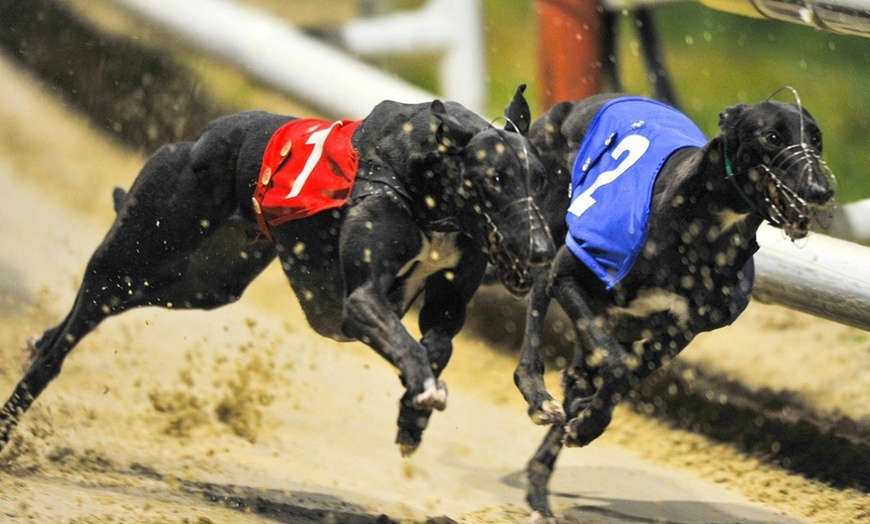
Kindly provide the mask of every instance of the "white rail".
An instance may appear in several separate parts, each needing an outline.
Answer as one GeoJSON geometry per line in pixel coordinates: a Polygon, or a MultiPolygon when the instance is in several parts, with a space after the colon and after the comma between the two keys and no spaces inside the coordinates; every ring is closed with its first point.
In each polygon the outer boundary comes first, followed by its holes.
{"type": "Polygon", "coordinates": [[[373,18],[358,19],[348,23],[342,30],[343,43],[353,52],[363,55],[374,55],[399,52],[406,53],[439,51],[443,56],[440,66],[441,90],[451,99],[461,102],[472,110],[480,112],[484,110],[486,101],[485,68],[480,0],[432,0],[416,11],[405,11],[373,18]]]}
{"type": "MultiPolygon", "coordinates": [[[[825,229],[819,231],[823,233],[841,239],[866,245],[870,245],[870,198],[847,204],[837,208],[833,212],[831,224],[825,229]]],[[[868,267],[868,273],[870,273],[870,267],[868,267]]]]}
{"type": "Polygon", "coordinates": [[[115,0],[118,4],[179,34],[197,46],[226,60],[263,82],[295,96],[327,115],[337,118],[363,118],[379,102],[389,99],[410,103],[432,100],[438,96],[390,76],[340,51],[306,35],[292,26],[261,11],[227,0],[115,0]]]}
{"type": "Polygon", "coordinates": [[[744,15],[798,23],[834,33],[854,35],[870,37],[870,0],[701,0],[701,3],[713,8],[744,15]]]}
{"type": "Polygon", "coordinates": [[[758,238],[760,249],[754,257],[756,269],[756,285],[753,296],[762,302],[775,303],[818,316],[870,331],[870,248],[821,234],[814,234],[796,244],[784,237],[782,232],[766,225],[759,229],[758,238]]]}
{"type": "MultiPolygon", "coordinates": [[[[870,0],[696,0],[704,5],[714,9],[750,17],[791,22],[834,33],[870,37],[870,0]]],[[[652,6],[679,2],[684,0],[601,0],[605,8],[614,12],[640,6],[652,6]]]]}

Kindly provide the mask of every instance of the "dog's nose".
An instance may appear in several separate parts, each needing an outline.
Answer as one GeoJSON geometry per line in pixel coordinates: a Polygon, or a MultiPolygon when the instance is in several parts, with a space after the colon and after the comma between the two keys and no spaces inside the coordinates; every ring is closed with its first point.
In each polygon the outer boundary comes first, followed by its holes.
{"type": "Polygon", "coordinates": [[[543,222],[538,221],[531,229],[530,234],[530,242],[531,246],[529,263],[533,265],[545,265],[552,261],[555,256],[555,245],[548,231],[543,222]]]}
{"type": "Polygon", "coordinates": [[[818,205],[823,205],[832,199],[835,195],[835,191],[833,187],[823,175],[817,175],[817,177],[809,179],[809,184],[807,188],[807,193],[805,197],[808,202],[818,205]]]}
{"type": "Polygon", "coordinates": [[[834,197],[835,193],[834,189],[829,184],[813,184],[813,190],[811,196],[812,202],[819,205],[827,203],[834,197]]]}

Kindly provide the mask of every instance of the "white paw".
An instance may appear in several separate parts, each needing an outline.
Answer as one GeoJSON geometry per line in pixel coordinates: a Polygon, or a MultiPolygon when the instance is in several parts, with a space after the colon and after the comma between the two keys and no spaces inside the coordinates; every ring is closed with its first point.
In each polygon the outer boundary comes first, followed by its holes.
{"type": "Polygon", "coordinates": [[[424,391],[414,398],[414,404],[417,409],[430,409],[445,410],[447,403],[447,390],[444,382],[433,379],[427,379],[424,383],[424,391]]]}
{"type": "Polygon", "coordinates": [[[538,425],[546,425],[563,424],[567,418],[563,406],[557,401],[552,399],[543,402],[540,409],[531,414],[531,418],[534,423],[538,425]]]}

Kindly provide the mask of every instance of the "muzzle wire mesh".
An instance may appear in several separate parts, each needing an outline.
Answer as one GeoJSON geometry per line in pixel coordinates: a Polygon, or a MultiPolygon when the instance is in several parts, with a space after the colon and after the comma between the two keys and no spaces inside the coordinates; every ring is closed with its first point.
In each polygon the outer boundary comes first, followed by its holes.
{"type": "Polygon", "coordinates": [[[791,236],[787,228],[793,221],[814,220],[824,227],[824,223],[829,220],[834,203],[833,198],[823,205],[809,202],[800,194],[805,190],[812,190],[814,184],[836,188],[836,178],[828,165],[821,157],[820,153],[813,149],[806,141],[806,132],[805,115],[800,96],[797,90],[790,86],[783,86],[768,97],[767,102],[787,90],[793,95],[798,108],[800,141],[787,146],[769,161],[756,167],[765,174],[775,193],[774,198],[782,201],[779,206],[773,199],[770,191],[765,191],[765,202],[769,210],[768,219],[774,224],[791,236]],[[791,185],[785,180],[791,177],[787,174],[795,169],[799,170],[791,185]]]}

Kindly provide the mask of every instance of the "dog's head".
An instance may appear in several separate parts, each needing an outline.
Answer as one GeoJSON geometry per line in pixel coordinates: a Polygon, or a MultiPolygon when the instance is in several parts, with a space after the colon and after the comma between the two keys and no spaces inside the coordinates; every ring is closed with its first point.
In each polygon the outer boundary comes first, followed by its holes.
{"type": "Polygon", "coordinates": [[[720,126],[724,143],[724,158],[726,173],[751,210],[759,214],[773,225],[782,229],[792,240],[807,236],[811,219],[834,198],[834,177],[822,158],[822,134],[811,114],[799,105],[768,101],[753,105],[740,104],[729,108],[720,114],[720,126]]]}
{"type": "Polygon", "coordinates": [[[457,227],[472,238],[485,251],[507,289],[517,295],[525,294],[531,286],[529,276],[531,267],[548,263],[553,258],[555,249],[541,214],[532,198],[532,184],[543,177],[543,167],[534,148],[526,136],[530,120],[530,110],[523,96],[524,86],[520,86],[505,112],[506,127],[499,130],[459,103],[435,101],[424,104],[403,104],[389,101],[381,103],[365,120],[353,140],[361,158],[388,168],[415,206],[414,213],[430,227],[457,227]]]}
{"type": "Polygon", "coordinates": [[[555,255],[555,248],[544,218],[533,198],[533,188],[544,177],[544,168],[535,149],[527,137],[530,121],[530,111],[523,95],[525,86],[521,85],[506,108],[504,129],[489,127],[471,137],[463,151],[462,172],[459,194],[463,222],[472,226],[467,232],[487,249],[490,259],[502,282],[511,293],[518,296],[525,294],[531,288],[530,271],[532,267],[549,263],[555,255]]]}

